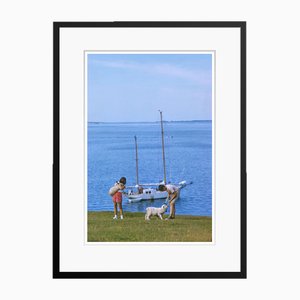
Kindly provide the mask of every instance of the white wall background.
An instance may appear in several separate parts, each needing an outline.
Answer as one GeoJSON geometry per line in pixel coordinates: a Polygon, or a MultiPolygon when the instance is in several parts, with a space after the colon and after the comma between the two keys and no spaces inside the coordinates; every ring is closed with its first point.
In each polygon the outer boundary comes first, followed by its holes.
{"type": "Polygon", "coordinates": [[[299,55],[300,51],[299,34],[300,26],[296,1],[261,1],[255,5],[253,1],[146,1],[54,1],[19,0],[2,2],[0,12],[1,31],[0,64],[1,83],[0,94],[1,103],[0,116],[1,144],[0,151],[1,187],[0,191],[1,209],[1,245],[0,250],[1,282],[0,297],[4,299],[67,299],[98,298],[151,299],[155,296],[181,299],[188,294],[198,298],[217,299],[244,299],[282,297],[295,300],[300,293],[297,287],[300,262],[298,209],[300,199],[298,187],[299,153],[298,115],[299,111],[299,55]],[[247,20],[247,33],[248,89],[247,94],[248,140],[248,280],[52,280],[52,178],[51,174],[52,152],[52,21],[111,21],[115,20],[141,21],[153,20],[194,21],[208,20],[212,21],[247,20]],[[147,288],[158,287],[158,293],[146,293],[147,288]]]}

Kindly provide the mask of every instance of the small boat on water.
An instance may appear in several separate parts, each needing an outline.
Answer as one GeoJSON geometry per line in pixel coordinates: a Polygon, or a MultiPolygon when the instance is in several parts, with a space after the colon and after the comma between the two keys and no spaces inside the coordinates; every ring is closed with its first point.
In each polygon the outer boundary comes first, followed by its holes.
{"type": "MultiPolygon", "coordinates": [[[[137,136],[134,137],[135,141],[136,163],[136,185],[126,187],[129,189],[126,195],[128,198],[128,202],[132,203],[146,200],[167,199],[168,195],[167,191],[159,191],[158,186],[163,184],[167,184],[166,175],[165,155],[164,142],[164,133],[162,116],[162,112],[160,111],[161,136],[162,140],[162,155],[164,175],[164,181],[157,183],[147,183],[143,184],[139,183],[138,162],[138,153],[137,136]]],[[[180,190],[187,185],[187,181],[182,181],[176,184],[173,183],[171,184],[177,186],[179,190],[177,198],[181,197],[180,196],[180,190]]],[[[170,184],[172,183],[167,183],[170,184]]]]}
{"type": "MultiPolygon", "coordinates": [[[[145,188],[141,187],[146,185],[145,184],[140,184],[138,188],[138,192],[134,192],[130,190],[128,194],[127,193],[128,200],[130,203],[139,202],[144,200],[148,200],[165,199],[168,197],[168,193],[165,191],[159,191],[157,188],[153,187],[145,188]]],[[[180,190],[187,185],[186,182],[187,181],[183,181],[177,184],[172,184],[179,188],[177,199],[180,197],[180,190]]],[[[159,184],[150,184],[153,186],[157,186],[164,183],[163,182],[159,184]]]]}

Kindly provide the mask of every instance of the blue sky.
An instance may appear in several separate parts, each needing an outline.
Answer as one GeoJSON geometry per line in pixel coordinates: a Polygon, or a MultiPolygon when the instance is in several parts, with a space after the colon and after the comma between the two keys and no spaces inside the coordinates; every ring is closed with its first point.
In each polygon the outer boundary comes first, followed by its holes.
{"type": "Polygon", "coordinates": [[[163,111],[165,120],[173,121],[184,120],[212,120],[212,56],[208,54],[88,54],[88,122],[137,122],[141,121],[150,122],[158,120],[158,109],[163,111]]]}

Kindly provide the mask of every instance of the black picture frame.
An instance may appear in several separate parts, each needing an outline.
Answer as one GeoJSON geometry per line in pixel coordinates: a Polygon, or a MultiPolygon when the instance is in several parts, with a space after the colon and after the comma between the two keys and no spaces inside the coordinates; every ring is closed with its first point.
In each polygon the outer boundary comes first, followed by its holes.
{"type": "Polygon", "coordinates": [[[147,278],[187,278],[247,278],[247,210],[246,206],[247,190],[246,159],[246,22],[217,22],[219,21],[205,22],[196,21],[194,22],[54,22],[53,25],[53,278],[134,278],[138,279],[147,278]],[[240,272],[66,272],[60,271],[60,168],[60,28],[90,28],[92,27],[172,27],[176,28],[186,27],[221,28],[240,28],[240,34],[240,122],[241,126],[240,131],[240,155],[241,159],[240,163],[241,167],[240,174],[240,272]]]}

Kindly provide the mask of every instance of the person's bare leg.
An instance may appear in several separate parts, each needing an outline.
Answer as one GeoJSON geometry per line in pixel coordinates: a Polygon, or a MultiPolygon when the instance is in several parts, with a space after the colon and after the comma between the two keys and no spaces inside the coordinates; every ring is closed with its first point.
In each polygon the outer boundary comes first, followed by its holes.
{"type": "Polygon", "coordinates": [[[122,203],[120,202],[121,203],[117,203],[119,204],[119,208],[121,219],[123,219],[123,214],[122,203]]]}
{"type": "Polygon", "coordinates": [[[168,218],[169,219],[171,219],[173,215],[174,205],[173,201],[171,202],[170,203],[170,212],[168,218]]]}
{"type": "Polygon", "coordinates": [[[175,202],[177,198],[178,194],[179,193],[175,192],[174,195],[172,202],[172,207],[173,205],[172,210],[171,218],[174,219],[175,219],[175,210],[176,212],[175,206],[175,202]]]}
{"type": "Polygon", "coordinates": [[[175,202],[174,200],[173,207],[173,213],[171,217],[174,219],[175,219],[175,212],[176,210],[175,206],[175,202]]]}
{"type": "Polygon", "coordinates": [[[114,202],[114,219],[118,218],[117,217],[117,204],[118,203],[114,202]]]}

